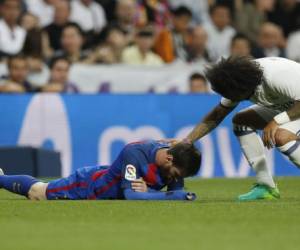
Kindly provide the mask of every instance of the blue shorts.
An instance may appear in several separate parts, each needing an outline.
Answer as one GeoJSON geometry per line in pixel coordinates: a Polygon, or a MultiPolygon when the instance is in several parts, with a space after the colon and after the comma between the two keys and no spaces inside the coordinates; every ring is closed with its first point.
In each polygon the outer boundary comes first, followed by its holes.
{"type": "Polygon", "coordinates": [[[73,200],[88,199],[94,195],[94,189],[93,184],[95,178],[99,178],[107,172],[107,166],[95,166],[91,167],[87,167],[81,168],[77,170],[73,174],[66,178],[63,178],[52,181],[49,182],[46,192],[47,200],[68,199],[73,200]]]}

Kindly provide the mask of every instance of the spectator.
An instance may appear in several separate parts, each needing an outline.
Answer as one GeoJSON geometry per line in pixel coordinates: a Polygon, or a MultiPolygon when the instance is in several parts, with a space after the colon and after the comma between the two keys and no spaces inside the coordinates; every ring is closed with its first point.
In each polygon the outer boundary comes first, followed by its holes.
{"type": "Polygon", "coordinates": [[[137,32],[135,40],[135,45],[132,46],[127,48],[123,51],[122,58],[123,63],[127,64],[136,65],[140,65],[159,66],[163,64],[163,62],[161,58],[157,55],[151,51],[152,48],[154,44],[154,32],[151,27],[145,27],[137,32]]]}
{"type": "Polygon", "coordinates": [[[121,61],[121,55],[124,49],[128,43],[127,41],[125,32],[117,26],[111,26],[113,27],[108,27],[105,31],[105,36],[104,41],[101,45],[96,48],[94,52],[90,54],[87,60],[87,63],[106,63],[104,64],[120,63],[121,61]]]}
{"type": "Polygon", "coordinates": [[[28,65],[27,60],[24,56],[18,55],[15,56],[11,57],[8,60],[7,64],[8,72],[8,76],[5,76],[1,78],[5,81],[3,81],[3,85],[0,86],[0,92],[5,93],[17,93],[32,92],[33,90],[30,83],[27,80],[29,69],[28,65]]]}
{"type": "Polygon", "coordinates": [[[172,11],[172,25],[171,29],[165,29],[160,32],[157,37],[155,46],[155,50],[161,57],[166,62],[171,62],[177,59],[184,61],[187,61],[188,58],[187,45],[189,34],[189,27],[192,16],[191,11],[187,8],[182,6],[172,11]]]}
{"type": "Polygon", "coordinates": [[[48,35],[51,48],[55,51],[60,50],[61,48],[61,37],[62,31],[65,25],[69,24],[70,10],[70,5],[69,0],[60,0],[59,2],[54,5],[54,20],[52,23],[45,27],[45,31],[48,35]]]}
{"type": "Polygon", "coordinates": [[[243,0],[235,0],[236,3],[235,8],[236,6],[235,13],[236,11],[235,20],[235,26],[238,31],[246,35],[254,44],[257,42],[257,38],[261,25],[267,21],[267,12],[272,10],[274,7],[275,0],[254,0],[254,4],[252,3],[243,3],[243,0]]]}
{"type": "Polygon", "coordinates": [[[300,63],[300,28],[299,30],[290,34],[288,38],[287,45],[287,54],[288,58],[296,61],[300,63]]]}
{"type": "Polygon", "coordinates": [[[274,57],[272,56],[279,57],[286,57],[285,50],[281,48],[281,44],[282,36],[283,36],[282,31],[280,27],[272,23],[267,22],[262,25],[259,33],[258,40],[258,46],[254,48],[253,53],[254,57],[256,58],[269,57],[274,57]]]}
{"type": "Polygon", "coordinates": [[[212,60],[215,61],[222,57],[227,57],[230,53],[230,46],[232,38],[235,35],[236,31],[230,26],[231,22],[231,15],[229,7],[225,5],[219,4],[215,4],[217,5],[212,6],[210,14],[212,22],[205,24],[204,28],[205,28],[208,34],[208,50],[212,60]]]}
{"type": "Polygon", "coordinates": [[[43,60],[44,58],[48,58],[52,55],[52,51],[50,47],[49,42],[48,35],[40,28],[38,20],[38,17],[35,16],[29,13],[25,13],[22,17],[21,19],[21,23],[22,27],[26,30],[27,34],[26,37],[22,51],[23,55],[27,57],[31,57],[40,58],[40,60],[43,60]]]}
{"type": "Polygon", "coordinates": [[[67,58],[63,57],[56,57],[51,61],[49,66],[50,68],[50,76],[49,83],[43,87],[42,87],[41,91],[44,92],[66,93],[78,93],[79,91],[76,85],[73,84],[69,82],[68,77],[69,79],[69,73],[71,64],[69,60],[67,58]]]}
{"type": "Polygon", "coordinates": [[[101,4],[105,11],[106,18],[108,22],[109,23],[110,23],[114,20],[115,14],[114,12],[116,5],[117,0],[97,0],[95,1],[99,3],[100,4],[101,4]]]}
{"type": "Polygon", "coordinates": [[[180,6],[184,6],[192,10],[193,16],[193,23],[198,24],[203,24],[209,21],[209,17],[208,4],[209,1],[205,0],[173,0],[169,1],[170,4],[172,9],[176,8],[180,6]]]}
{"type": "Polygon", "coordinates": [[[79,26],[77,24],[73,23],[68,23],[63,29],[62,33],[61,42],[62,50],[61,50],[56,53],[55,52],[55,57],[58,56],[63,56],[67,58],[71,63],[77,63],[84,62],[84,61],[87,57],[87,53],[88,52],[83,50],[84,38],[83,32],[79,26]]]}
{"type": "Polygon", "coordinates": [[[207,49],[206,50],[207,44],[207,34],[205,30],[202,26],[198,25],[192,29],[191,34],[190,42],[188,48],[189,57],[188,55],[188,61],[194,63],[199,63],[204,64],[210,62],[210,58],[207,49]]]}
{"type": "Polygon", "coordinates": [[[166,0],[155,1],[151,0],[139,0],[138,2],[139,16],[138,25],[143,26],[144,26],[150,23],[154,25],[157,30],[160,30],[168,26],[170,22],[170,14],[168,1],[166,0]]]}
{"type": "Polygon", "coordinates": [[[134,0],[118,0],[116,4],[115,15],[115,21],[113,24],[118,26],[123,30],[126,32],[129,41],[133,40],[135,32],[136,24],[136,19],[137,9],[136,4],[134,0]]]}
{"type": "Polygon", "coordinates": [[[278,0],[275,9],[268,15],[269,17],[269,21],[274,23],[278,25],[283,29],[285,37],[287,37],[291,32],[296,31],[299,26],[300,29],[300,2],[296,0],[280,0],[279,2],[278,0]]]}
{"type": "Polygon", "coordinates": [[[26,31],[18,25],[18,21],[20,17],[21,13],[21,8],[20,1],[16,0],[4,0],[1,5],[1,10],[2,18],[0,21],[0,57],[2,58],[4,57],[18,54],[22,50],[26,35],[26,31]]]}
{"type": "Polygon", "coordinates": [[[87,36],[86,41],[88,45],[93,45],[94,36],[100,33],[100,32],[106,25],[106,19],[104,10],[101,5],[96,2],[93,0],[73,0],[71,3],[71,13],[70,20],[73,22],[77,23],[86,34],[87,36]]]}
{"type": "Polygon", "coordinates": [[[53,22],[54,13],[54,9],[53,5],[62,0],[25,0],[25,2],[27,6],[28,11],[39,18],[39,22],[42,28],[48,25],[53,22]]]}
{"type": "Polygon", "coordinates": [[[189,92],[192,93],[208,93],[209,91],[209,89],[208,84],[206,79],[202,74],[198,73],[195,73],[191,75],[189,79],[189,92]]]}
{"type": "Polygon", "coordinates": [[[244,35],[242,34],[237,34],[232,38],[231,45],[231,56],[251,56],[251,44],[250,40],[244,35]]]}
{"type": "Polygon", "coordinates": [[[21,22],[20,22],[22,29],[23,27],[26,31],[34,29],[34,28],[39,27],[39,21],[38,17],[28,12],[27,12],[23,14],[21,18],[21,22]]]}

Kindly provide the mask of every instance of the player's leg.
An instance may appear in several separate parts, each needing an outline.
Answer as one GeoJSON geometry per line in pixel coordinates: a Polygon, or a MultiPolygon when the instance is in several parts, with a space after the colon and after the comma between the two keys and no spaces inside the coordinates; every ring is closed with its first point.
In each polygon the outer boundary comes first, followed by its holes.
{"type": "Polygon", "coordinates": [[[90,195],[90,187],[93,181],[93,178],[98,178],[98,171],[104,167],[98,166],[92,166],[90,167],[85,167],[77,169],[73,174],[66,178],[63,178],[52,181],[50,181],[47,187],[46,192],[47,199],[50,200],[64,199],[77,200],[87,199],[90,195]]]}
{"type": "MultiPolygon", "coordinates": [[[[31,187],[40,182],[40,181],[36,179],[33,177],[26,175],[6,175],[2,174],[1,176],[0,174],[0,188],[6,189],[6,190],[29,198],[29,194],[31,187]]],[[[2,171],[1,169],[1,173],[3,173],[2,171]]]]}
{"type": "Polygon", "coordinates": [[[30,189],[28,193],[28,198],[31,200],[47,200],[46,192],[48,185],[48,183],[38,182],[34,184],[33,184],[30,189]]]}
{"type": "Polygon", "coordinates": [[[247,200],[266,199],[279,198],[279,192],[273,180],[271,173],[267,166],[267,163],[264,146],[261,137],[257,134],[256,130],[260,130],[263,129],[276,113],[273,111],[257,105],[252,106],[236,114],[233,119],[234,128],[234,132],[238,139],[245,156],[248,161],[250,166],[252,167],[256,174],[256,179],[257,183],[252,190],[248,193],[244,195],[239,196],[239,200],[247,200]]]}
{"type": "Polygon", "coordinates": [[[275,137],[276,143],[276,147],[291,160],[294,164],[300,168],[300,137],[299,139],[300,131],[300,119],[298,120],[281,125],[277,132],[276,133],[275,137]]]}

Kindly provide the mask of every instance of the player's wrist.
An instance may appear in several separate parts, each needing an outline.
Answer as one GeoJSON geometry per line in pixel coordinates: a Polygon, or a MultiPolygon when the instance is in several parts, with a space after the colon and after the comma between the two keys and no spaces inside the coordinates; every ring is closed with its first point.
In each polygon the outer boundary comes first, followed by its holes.
{"type": "Polygon", "coordinates": [[[289,116],[288,115],[286,111],[285,111],[281,113],[280,113],[273,118],[273,119],[278,125],[282,125],[291,121],[289,116]]]}

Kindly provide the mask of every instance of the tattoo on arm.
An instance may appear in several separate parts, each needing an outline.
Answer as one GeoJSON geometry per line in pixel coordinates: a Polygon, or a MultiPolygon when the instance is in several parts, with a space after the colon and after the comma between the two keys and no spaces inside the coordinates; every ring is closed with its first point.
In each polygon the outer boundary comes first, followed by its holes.
{"type": "Polygon", "coordinates": [[[194,142],[207,134],[219,125],[223,120],[234,108],[235,107],[229,108],[225,107],[219,104],[219,105],[214,108],[211,112],[207,114],[201,122],[194,128],[192,132],[188,135],[187,140],[191,142],[194,142]]]}
{"type": "Polygon", "coordinates": [[[294,105],[287,111],[287,113],[291,121],[292,121],[296,120],[300,118],[300,101],[296,101],[294,105]]]}

